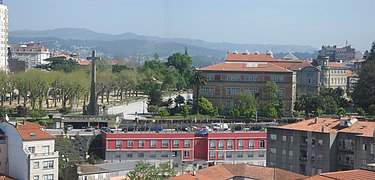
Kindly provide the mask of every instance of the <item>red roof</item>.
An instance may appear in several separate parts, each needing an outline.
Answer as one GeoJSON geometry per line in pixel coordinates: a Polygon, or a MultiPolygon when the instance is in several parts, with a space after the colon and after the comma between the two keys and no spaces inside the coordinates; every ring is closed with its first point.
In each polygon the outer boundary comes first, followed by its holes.
{"type": "Polygon", "coordinates": [[[312,66],[311,62],[310,61],[298,60],[278,60],[273,62],[271,62],[279,66],[292,70],[298,70],[308,66],[312,66]]]}
{"type": "Polygon", "coordinates": [[[352,170],[335,172],[323,173],[310,177],[309,177],[304,180],[365,180],[374,179],[375,177],[375,172],[373,171],[366,170],[360,169],[356,169],[358,170],[352,170]]]}
{"type": "Polygon", "coordinates": [[[275,168],[266,167],[247,164],[223,164],[209,167],[204,169],[198,170],[195,175],[191,174],[185,174],[175,177],[170,178],[170,180],[197,180],[195,179],[204,180],[225,180],[230,179],[236,177],[243,177],[251,179],[266,180],[290,180],[301,179],[307,177],[302,175],[288,171],[275,168]]]}
{"type": "Polygon", "coordinates": [[[337,62],[328,62],[328,66],[333,67],[342,67],[342,64],[337,62]]]}
{"type": "Polygon", "coordinates": [[[347,70],[346,73],[347,71],[347,76],[350,77],[358,77],[358,74],[354,72],[351,70],[347,70]]]}
{"type": "Polygon", "coordinates": [[[272,56],[267,54],[245,54],[237,53],[239,54],[228,53],[226,56],[226,61],[273,61],[277,60],[272,56]]]}
{"type": "MultiPolygon", "coordinates": [[[[295,123],[282,126],[276,127],[275,128],[287,129],[305,131],[320,132],[322,132],[322,128],[324,125],[324,131],[327,132],[340,132],[353,133],[357,133],[361,136],[372,137],[375,129],[375,122],[361,121],[358,120],[348,127],[344,127],[340,126],[340,120],[335,118],[318,118],[318,120],[315,124],[315,118],[311,118],[311,119],[295,123]]],[[[342,118],[344,119],[342,120],[350,120],[348,119],[342,118]]]]}
{"type": "Polygon", "coordinates": [[[201,69],[201,70],[206,71],[236,71],[265,72],[293,72],[291,71],[286,68],[278,66],[272,63],[264,62],[247,62],[235,63],[223,62],[225,63],[221,63],[202,68],[201,69]]]}
{"type": "Polygon", "coordinates": [[[26,122],[17,122],[15,126],[20,135],[23,140],[27,141],[38,140],[49,139],[53,139],[56,137],[48,133],[43,130],[44,126],[41,126],[30,122],[24,121],[26,122]]]}

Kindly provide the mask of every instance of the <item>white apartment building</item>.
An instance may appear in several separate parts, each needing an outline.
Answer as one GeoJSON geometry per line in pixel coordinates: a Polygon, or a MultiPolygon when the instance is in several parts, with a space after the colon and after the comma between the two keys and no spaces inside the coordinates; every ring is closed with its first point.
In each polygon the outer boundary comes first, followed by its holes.
{"type": "Polygon", "coordinates": [[[27,69],[34,68],[38,65],[43,64],[48,64],[48,62],[44,60],[48,58],[49,58],[51,53],[50,53],[49,49],[42,46],[38,43],[29,43],[27,44],[11,45],[12,58],[17,59],[20,61],[25,61],[27,65],[27,69]]]}
{"type": "Polygon", "coordinates": [[[7,55],[8,37],[8,10],[6,5],[0,4],[0,70],[7,70],[7,55]]]}
{"type": "Polygon", "coordinates": [[[16,122],[12,123],[6,122],[2,122],[0,125],[0,165],[0,173],[4,174],[16,179],[43,180],[51,180],[58,179],[58,160],[59,156],[57,151],[54,150],[55,141],[55,137],[44,131],[42,126],[28,122],[16,122]]]}

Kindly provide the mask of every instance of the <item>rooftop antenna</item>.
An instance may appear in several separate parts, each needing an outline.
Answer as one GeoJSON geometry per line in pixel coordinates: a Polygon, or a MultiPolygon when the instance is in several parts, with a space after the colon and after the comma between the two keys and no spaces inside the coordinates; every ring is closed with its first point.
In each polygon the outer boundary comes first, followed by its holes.
{"type": "Polygon", "coordinates": [[[348,46],[348,40],[346,40],[346,46],[348,46]]]}

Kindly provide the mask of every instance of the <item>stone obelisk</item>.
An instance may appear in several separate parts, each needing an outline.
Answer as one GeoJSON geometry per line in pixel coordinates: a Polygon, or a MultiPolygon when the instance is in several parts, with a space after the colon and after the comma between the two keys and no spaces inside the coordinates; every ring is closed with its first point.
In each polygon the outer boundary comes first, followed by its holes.
{"type": "Polygon", "coordinates": [[[90,96],[90,100],[86,113],[86,115],[97,115],[99,114],[99,110],[97,102],[96,85],[96,60],[100,60],[100,57],[96,57],[96,53],[94,49],[92,52],[92,56],[87,58],[89,60],[91,60],[92,69],[91,76],[91,81],[90,96]]]}

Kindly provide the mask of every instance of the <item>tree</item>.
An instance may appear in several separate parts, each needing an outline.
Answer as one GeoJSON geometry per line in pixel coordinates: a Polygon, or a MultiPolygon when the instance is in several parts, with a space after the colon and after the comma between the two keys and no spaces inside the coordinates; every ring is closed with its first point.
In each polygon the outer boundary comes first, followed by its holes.
{"type": "Polygon", "coordinates": [[[147,79],[143,81],[140,85],[141,90],[146,94],[148,95],[149,103],[149,105],[156,105],[158,106],[162,104],[162,95],[161,86],[161,82],[156,79],[152,77],[148,77],[147,79]]]}
{"type": "Polygon", "coordinates": [[[318,107],[315,112],[316,117],[321,117],[323,114],[323,110],[319,107],[318,107]]]}
{"type": "Polygon", "coordinates": [[[147,162],[141,161],[139,161],[136,165],[133,171],[129,172],[127,175],[127,179],[132,180],[163,180],[161,179],[172,177],[176,175],[176,173],[174,169],[168,164],[162,164],[158,167],[154,166],[147,162]]]}
{"type": "Polygon", "coordinates": [[[212,103],[210,101],[203,97],[199,98],[199,108],[201,112],[201,114],[206,115],[207,115],[213,112],[214,110],[212,103]]]}
{"type": "Polygon", "coordinates": [[[159,109],[161,109],[157,106],[153,105],[149,105],[147,109],[147,111],[151,113],[153,115],[159,113],[159,109]]]}
{"type": "Polygon", "coordinates": [[[277,110],[276,110],[275,106],[270,103],[269,103],[265,105],[263,109],[263,113],[264,112],[266,117],[271,118],[276,118],[277,116],[277,110]]]}
{"type": "Polygon", "coordinates": [[[187,105],[183,106],[183,108],[181,114],[184,118],[185,120],[187,116],[188,116],[189,112],[189,107],[187,105]]]}
{"type": "Polygon", "coordinates": [[[311,113],[319,108],[323,109],[324,108],[324,104],[323,99],[322,97],[318,95],[308,94],[303,94],[299,97],[298,97],[295,103],[295,110],[302,111],[304,111],[305,116],[309,116],[309,113],[311,113]]]}
{"type": "Polygon", "coordinates": [[[247,117],[251,117],[255,116],[256,108],[257,108],[257,104],[255,96],[248,92],[242,92],[240,93],[235,95],[234,98],[234,107],[240,111],[240,115],[244,115],[247,117]]]}
{"type": "Polygon", "coordinates": [[[375,104],[373,104],[369,106],[368,111],[371,115],[375,115],[375,104]]]}
{"type": "Polygon", "coordinates": [[[168,111],[166,109],[162,108],[163,109],[160,109],[159,113],[161,117],[162,120],[163,116],[164,116],[164,117],[169,115],[168,111]]]}
{"type": "Polygon", "coordinates": [[[263,90],[263,96],[267,101],[272,102],[276,100],[278,98],[279,94],[279,86],[273,81],[269,81],[264,85],[263,90]]]}
{"type": "Polygon", "coordinates": [[[360,107],[356,109],[356,113],[357,112],[359,116],[365,116],[366,114],[363,108],[360,107]]]}
{"type": "Polygon", "coordinates": [[[362,67],[361,71],[359,74],[359,79],[356,85],[355,85],[352,97],[354,104],[358,106],[358,107],[362,107],[367,113],[370,106],[370,105],[375,104],[375,70],[374,72],[375,66],[375,40],[372,44],[372,46],[371,50],[365,53],[365,57],[366,61],[362,67]]]}
{"type": "Polygon", "coordinates": [[[37,120],[39,120],[43,117],[47,115],[48,114],[44,111],[39,109],[35,109],[31,111],[30,110],[29,114],[31,117],[37,120]]]}
{"type": "Polygon", "coordinates": [[[236,108],[235,107],[231,108],[231,110],[229,112],[229,114],[233,119],[239,117],[240,115],[240,111],[236,108]]]}
{"type": "Polygon", "coordinates": [[[177,98],[174,99],[174,101],[178,107],[182,104],[186,103],[185,102],[185,98],[183,96],[179,95],[175,97],[177,98]]]}
{"type": "Polygon", "coordinates": [[[208,81],[206,76],[205,76],[200,72],[202,71],[195,70],[193,73],[192,79],[192,83],[193,87],[196,97],[194,97],[194,101],[195,103],[193,105],[193,110],[195,110],[194,114],[195,113],[199,113],[199,107],[198,102],[200,90],[200,86],[207,84],[208,81]]]}
{"type": "Polygon", "coordinates": [[[344,116],[346,114],[346,110],[342,107],[341,107],[337,109],[337,114],[340,116],[344,116]]]}

